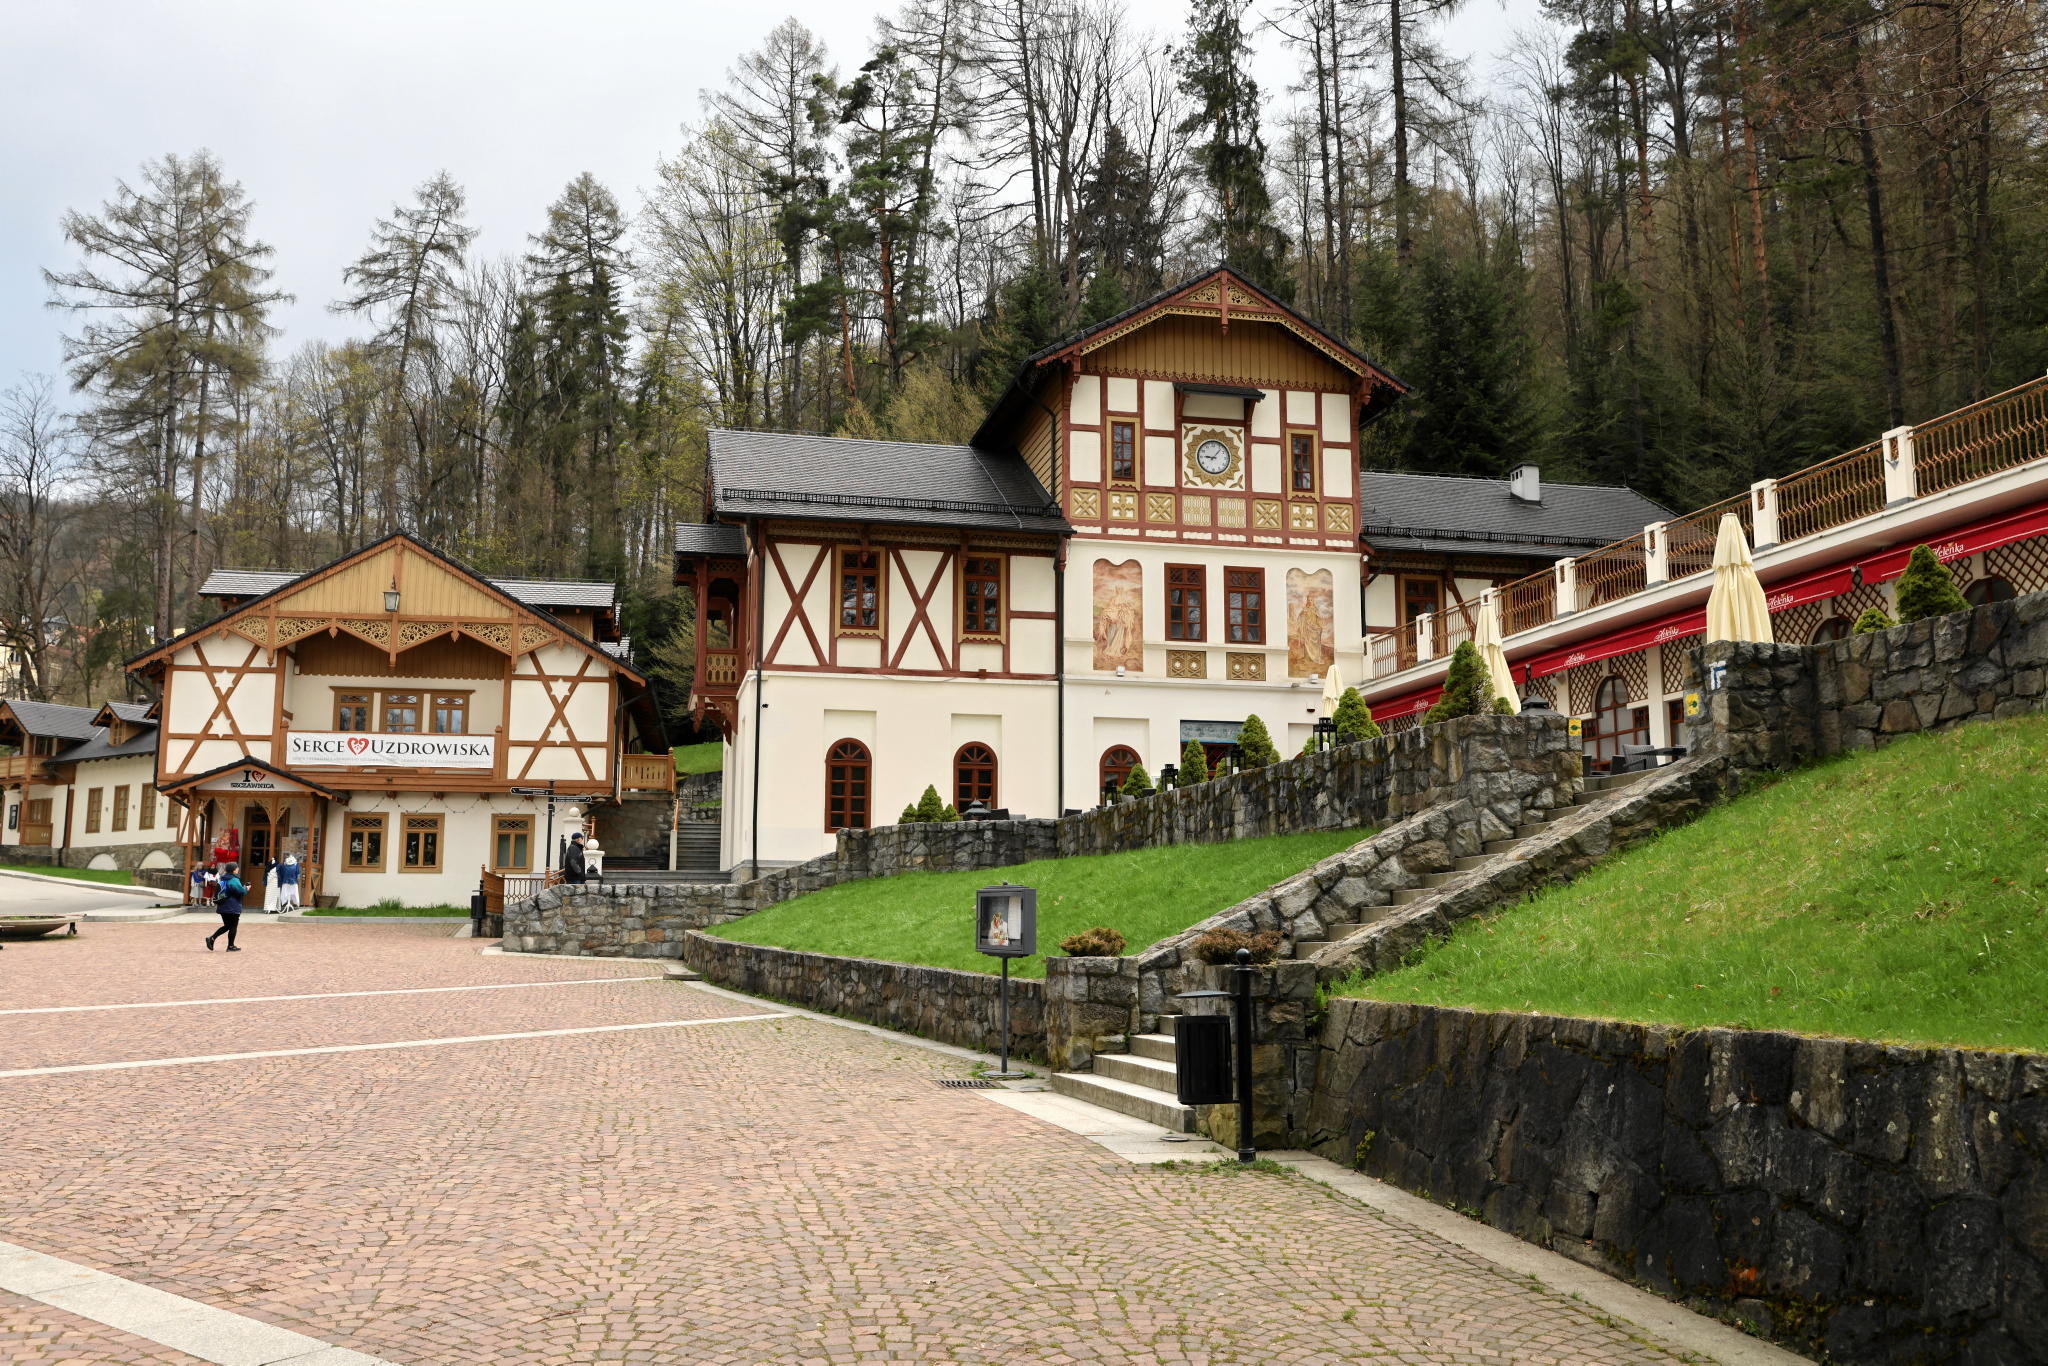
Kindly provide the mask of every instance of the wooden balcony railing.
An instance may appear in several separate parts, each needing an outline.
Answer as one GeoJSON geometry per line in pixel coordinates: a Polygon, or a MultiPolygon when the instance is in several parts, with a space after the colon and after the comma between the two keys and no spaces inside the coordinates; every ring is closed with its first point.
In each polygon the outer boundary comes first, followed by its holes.
{"type": "Polygon", "coordinates": [[[1642,590],[1646,585],[1647,553],[1640,534],[1589,553],[1576,560],[1577,610],[1585,610],[1608,603],[1642,590]]]}
{"type": "Polygon", "coordinates": [[[13,781],[44,783],[54,781],[50,771],[45,757],[36,755],[0,756],[0,782],[13,781]]]}
{"type": "Polygon", "coordinates": [[[1435,618],[1436,636],[1436,653],[1446,655],[1455,650],[1458,645],[1473,638],[1478,605],[1468,603],[1447,608],[1435,618]]]}
{"type": "Polygon", "coordinates": [[[1776,495],[1780,543],[1804,538],[1881,511],[1886,503],[1882,442],[1873,442],[1778,481],[1776,495]]]}
{"type": "Polygon", "coordinates": [[[703,675],[698,684],[698,689],[704,691],[737,689],[742,671],[740,652],[729,650],[709,650],[704,653],[703,675]]]}
{"type": "Polygon", "coordinates": [[[1502,588],[1498,594],[1504,634],[1512,634],[1546,624],[1556,618],[1556,598],[1554,574],[1547,572],[1515,581],[1502,588]]]}
{"type": "Polygon", "coordinates": [[[2048,455],[2048,387],[2037,381],[1986,399],[1912,429],[1917,493],[1923,495],[1957,486],[2048,455]]]}
{"type": "Polygon", "coordinates": [[[1666,573],[1668,579],[1675,580],[1711,570],[1721,519],[1728,512],[1737,515],[1746,539],[1754,540],[1751,494],[1744,492],[1699,511],[1670,520],[1665,527],[1666,573]]]}
{"type": "Polygon", "coordinates": [[[561,881],[560,869],[548,868],[538,874],[503,874],[484,868],[481,874],[481,885],[485,898],[486,914],[502,915],[507,900],[517,901],[531,897],[561,881]]]}
{"type": "Polygon", "coordinates": [[[631,791],[673,792],[675,788],[675,760],[671,755],[626,753],[620,756],[621,788],[631,791]]]}

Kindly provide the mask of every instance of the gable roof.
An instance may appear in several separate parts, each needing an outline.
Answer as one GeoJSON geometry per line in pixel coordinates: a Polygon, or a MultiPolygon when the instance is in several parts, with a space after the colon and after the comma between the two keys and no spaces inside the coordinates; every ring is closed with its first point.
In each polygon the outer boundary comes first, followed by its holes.
{"type": "Polygon", "coordinates": [[[1635,535],[1647,524],[1667,519],[1672,514],[1629,487],[1543,482],[1540,503],[1515,499],[1506,480],[1369,470],[1360,473],[1361,537],[1373,551],[1415,550],[1432,552],[1518,555],[1558,560],[1635,535]]]}
{"type": "Polygon", "coordinates": [[[166,795],[194,787],[226,772],[238,769],[258,769],[345,805],[347,800],[345,792],[326,786],[267,761],[246,756],[199,773],[188,775],[162,785],[158,790],[166,795]]]}
{"type": "Polygon", "coordinates": [[[0,703],[27,735],[82,741],[91,739],[97,731],[93,721],[99,708],[11,699],[4,699],[0,703]]]}
{"type": "Polygon", "coordinates": [[[964,446],[718,429],[710,433],[713,515],[843,520],[1064,534],[1072,529],[1020,458],[964,446]]]}
{"type": "MultiPolygon", "coordinates": [[[[529,607],[607,608],[616,607],[618,592],[616,584],[592,581],[507,579],[488,579],[484,581],[529,607]]],[[[203,597],[251,597],[268,595],[315,571],[217,569],[211,572],[196,592],[203,597]]]]}
{"type": "Polygon", "coordinates": [[[1081,354],[1113,341],[1150,321],[1144,316],[1172,305],[1190,302],[1214,282],[1218,285],[1219,317],[1229,317],[1232,284],[1255,302],[1243,315],[1248,320],[1278,324],[1304,344],[1368,383],[1373,392],[1359,405],[1358,420],[1363,423],[1409,391],[1409,386],[1383,367],[1259,285],[1225,265],[1200,271],[1107,319],[1075,331],[1027,357],[971,439],[974,446],[987,448],[999,444],[1002,430],[1023,404],[1037,370],[1070,354],[1081,354]]]}
{"type": "Polygon", "coordinates": [[[674,528],[674,552],[680,554],[727,557],[741,557],[746,553],[745,533],[739,526],[716,523],[677,523],[674,528]]]}
{"type": "Polygon", "coordinates": [[[110,741],[108,730],[96,727],[92,737],[51,757],[51,762],[66,764],[91,760],[126,757],[156,753],[158,740],[157,729],[152,723],[140,732],[117,744],[110,741]]]}

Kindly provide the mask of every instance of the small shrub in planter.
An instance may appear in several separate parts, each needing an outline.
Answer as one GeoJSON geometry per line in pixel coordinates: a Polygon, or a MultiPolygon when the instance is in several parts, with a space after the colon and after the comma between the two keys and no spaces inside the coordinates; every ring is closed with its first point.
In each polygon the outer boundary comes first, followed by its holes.
{"type": "Polygon", "coordinates": [[[1243,723],[1237,740],[1240,763],[1243,769],[1260,768],[1279,762],[1281,757],[1262,718],[1254,714],[1243,723]]]}
{"type": "Polygon", "coordinates": [[[1490,676],[1476,646],[1469,640],[1458,645],[1451,656],[1441,697],[1424,715],[1424,724],[1430,724],[1459,717],[1485,714],[1494,710],[1495,695],[1490,676]]]}
{"type": "Polygon", "coordinates": [[[1930,547],[1924,544],[1915,547],[1894,591],[1900,624],[1968,610],[1970,606],[1955,586],[1952,572],[1937,559],[1930,547]]]}
{"type": "Polygon", "coordinates": [[[1097,926],[1068,937],[1060,943],[1060,949],[1071,957],[1116,957],[1124,954],[1127,944],[1125,936],[1114,928],[1097,926]]]}
{"type": "Polygon", "coordinates": [[[1141,797],[1153,795],[1156,790],[1149,774],[1142,763],[1133,765],[1120,789],[1123,796],[1141,797]]]}
{"type": "Polygon", "coordinates": [[[1345,744],[1380,737],[1383,732],[1372,716],[1369,706],[1355,687],[1347,687],[1341,695],[1333,716],[1336,729],[1336,743],[1345,744]]]}
{"type": "Polygon", "coordinates": [[[942,823],[958,823],[961,818],[957,808],[953,803],[948,802],[942,810],[938,819],[942,823]]]}
{"type": "Polygon", "coordinates": [[[1884,608],[1874,606],[1866,609],[1852,625],[1852,634],[1872,633],[1890,629],[1896,624],[1891,616],[1884,608]]]}
{"type": "Polygon", "coordinates": [[[1250,950],[1252,964],[1264,964],[1274,962],[1282,945],[1282,937],[1276,929],[1256,933],[1231,929],[1218,929],[1203,933],[1192,942],[1191,949],[1197,958],[1208,964],[1235,964],[1237,952],[1241,949],[1250,950]]]}
{"type": "Polygon", "coordinates": [[[944,804],[935,787],[929,784],[916,806],[916,819],[920,822],[937,822],[943,818],[944,804]]]}
{"type": "Polygon", "coordinates": [[[1199,741],[1189,740],[1184,746],[1181,761],[1176,774],[1176,787],[1192,786],[1208,781],[1210,776],[1206,752],[1199,741]]]}

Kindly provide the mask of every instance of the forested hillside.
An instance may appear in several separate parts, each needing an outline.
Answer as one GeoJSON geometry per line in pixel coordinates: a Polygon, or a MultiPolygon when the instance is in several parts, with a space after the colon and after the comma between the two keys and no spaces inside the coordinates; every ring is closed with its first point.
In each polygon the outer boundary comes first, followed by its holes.
{"type": "Polygon", "coordinates": [[[535,213],[532,237],[516,255],[481,249],[455,165],[397,206],[363,205],[363,250],[331,295],[351,339],[284,345],[270,330],[272,250],[245,184],[263,171],[169,148],[137,170],[108,166],[109,197],[66,216],[70,259],[46,263],[52,315],[11,324],[65,329],[69,373],[19,379],[0,407],[0,637],[17,661],[1,692],[77,700],[123,690],[118,660],[205,613],[190,591],[214,565],[307,567],[389,529],[407,529],[494,574],[620,577],[643,661],[680,686],[684,646],[667,580],[667,524],[699,512],[707,429],[724,424],[961,441],[1024,354],[1222,257],[1351,339],[1415,386],[1413,398],[1369,431],[1370,463],[1477,474],[1536,457],[1551,476],[1629,483],[1674,506],[1701,503],[2048,368],[2048,121],[2041,8],[2015,0],[1552,0],[1548,28],[1503,39],[1496,61],[1454,61],[1437,40],[1455,0],[1194,0],[1183,32],[1134,32],[1113,0],[912,0],[880,18],[871,51],[829,53],[794,20],[772,27],[695,110],[641,203],[583,175],[535,213]],[[1294,80],[1263,91],[1249,77],[1253,44],[1282,43],[1294,80]]]}

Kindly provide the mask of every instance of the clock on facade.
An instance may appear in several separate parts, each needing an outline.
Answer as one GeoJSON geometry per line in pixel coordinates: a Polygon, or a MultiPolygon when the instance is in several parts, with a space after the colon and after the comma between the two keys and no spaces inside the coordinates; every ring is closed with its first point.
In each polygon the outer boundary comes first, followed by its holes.
{"type": "Polygon", "coordinates": [[[1215,428],[1198,429],[1188,433],[1185,445],[1188,477],[1199,483],[1221,486],[1234,485],[1242,468],[1239,441],[1235,433],[1215,428]]]}
{"type": "Polygon", "coordinates": [[[1212,438],[1202,441],[1196,450],[1195,459],[1202,470],[1211,475],[1221,475],[1227,470],[1231,462],[1231,451],[1219,440],[1212,438]]]}

